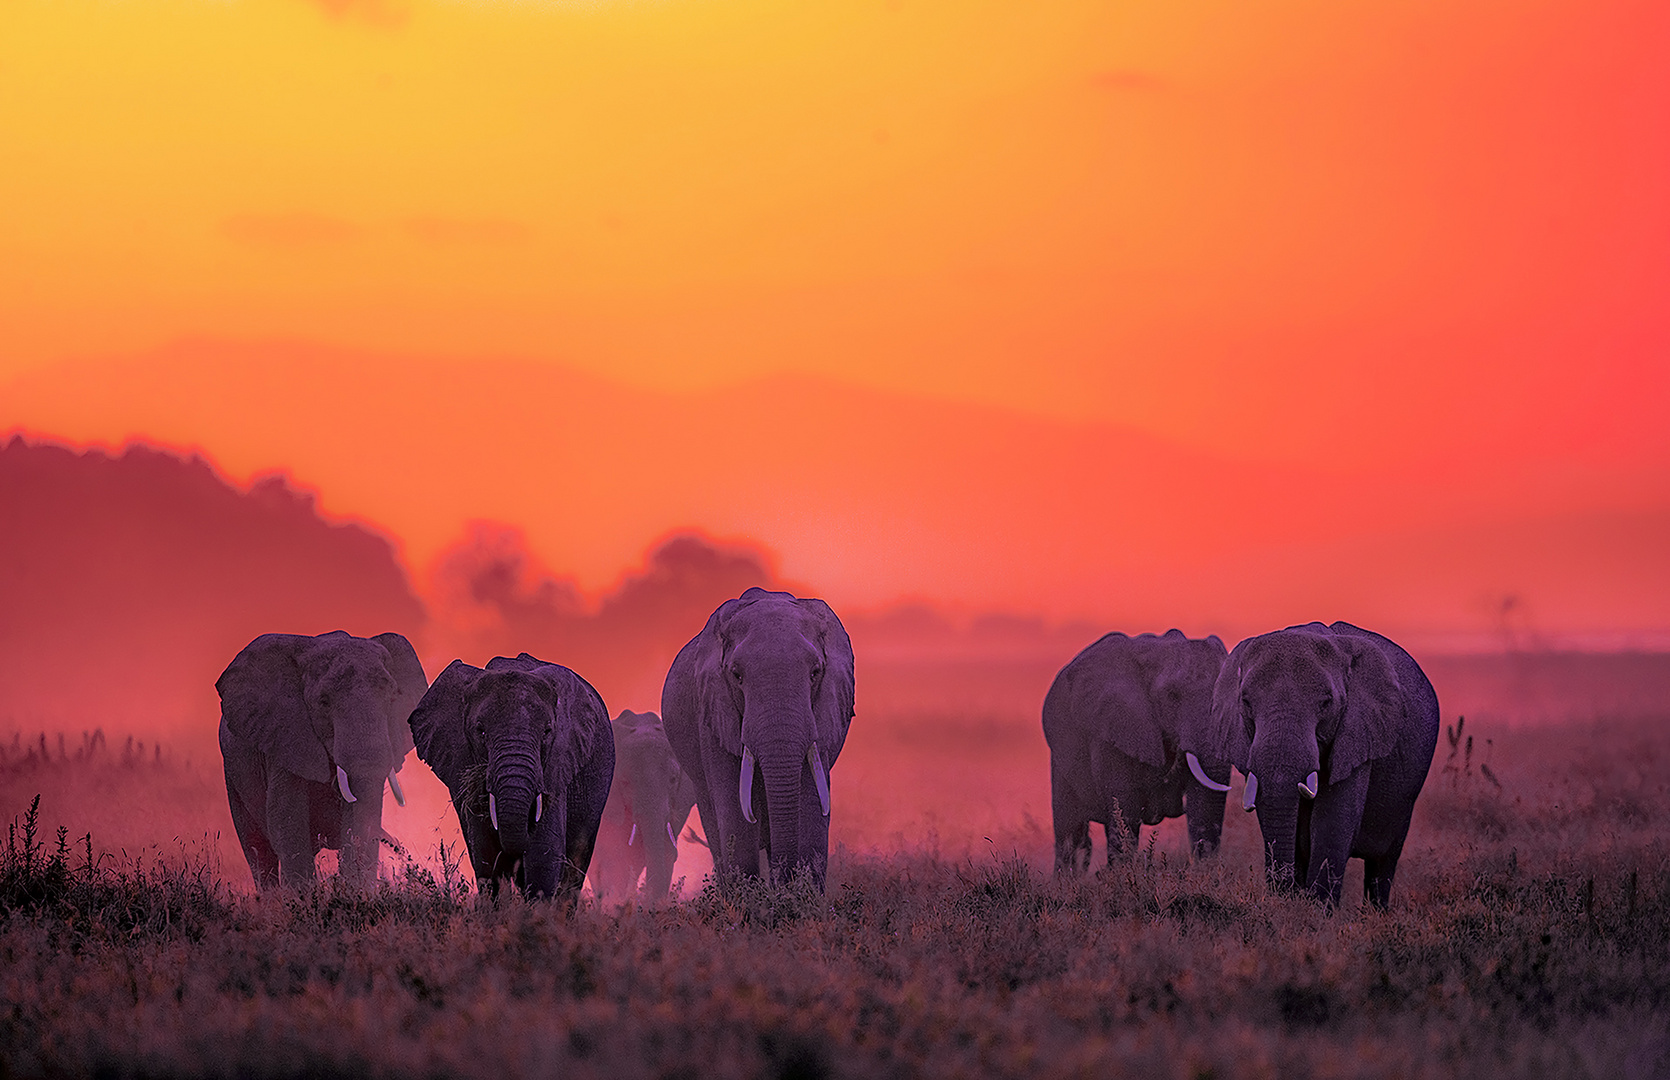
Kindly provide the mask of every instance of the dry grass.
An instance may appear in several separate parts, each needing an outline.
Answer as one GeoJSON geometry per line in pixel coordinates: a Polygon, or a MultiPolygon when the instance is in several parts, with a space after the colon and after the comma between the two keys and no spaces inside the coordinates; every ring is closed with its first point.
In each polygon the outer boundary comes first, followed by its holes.
{"type": "Polygon", "coordinates": [[[706,892],[675,906],[559,914],[548,905],[482,904],[455,875],[411,866],[370,896],[332,891],[259,898],[226,887],[210,855],[123,863],[19,813],[0,868],[0,1073],[12,1075],[785,1076],[1052,1076],[1267,1077],[1520,1075],[1658,1077],[1670,1068],[1670,741],[1659,724],[1514,732],[1476,743],[1470,767],[1446,771],[1443,743],[1388,914],[1352,904],[1331,915],[1305,900],[1265,894],[1253,850],[1230,844],[1217,862],[1186,866],[1151,836],[1142,852],[1088,879],[1058,882],[1039,870],[1049,841],[1022,827],[955,858],[926,847],[834,854],[829,890],[706,892]]]}

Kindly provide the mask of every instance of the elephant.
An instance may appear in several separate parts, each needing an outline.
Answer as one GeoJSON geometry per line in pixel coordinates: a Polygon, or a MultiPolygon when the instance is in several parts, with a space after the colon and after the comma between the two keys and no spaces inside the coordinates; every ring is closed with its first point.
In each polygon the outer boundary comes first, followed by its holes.
{"type": "Polygon", "coordinates": [[[258,889],[303,885],[315,879],[315,855],[324,848],[340,850],[339,879],[363,887],[376,880],[380,843],[388,837],[381,824],[384,778],[402,806],[405,800],[397,776],[412,745],[406,718],[428,688],[424,670],[409,641],[396,632],[365,639],[337,631],[317,636],[270,633],[258,636],[240,651],[215,682],[222,706],[219,733],[231,817],[258,889]]]}
{"type": "Polygon", "coordinates": [[[1042,705],[1043,730],[1049,747],[1057,874],[1087,870],[1091,851],[1089,822],[1105,826],[1109,864],[1119,850],[1135,850],[1141,826],[1187,813],[1191,853],[1208,855],[1219,846],[1230,767],[1228,760],[1209,752],[1203,743],[1211,716],[1213,690],[1228,651],[1217,635],[1192,640],[1174,628],[1162,636],[1109,633],[1080,652],[1058,673],[1042,705]]]}
{"type": "Polygon", "coordinates": [[[636,892],[640,875],[644,878],[643,895],[658,900],[667,897],[678,852],[677,839],[696,801],[695,785],[674,756],[659,714],[624,710],[613,721],[616,756],[616,774],[605,810],[590,876],[596,896],[623,899],[636,892]]]}
{"type": "Polygon", "coordinates": [[[716,876],[722,884],[737,878],[761,876],[759,852],[766,849],[771,882],[786,883],[796,871],[808,872],[817,890],[823,890],[827,869],[831,789],[830,774],[845,741],[854,711],[854,657],[849,636],[833,610],[824,601],[756,588],[718,606],[701,631],[677,654],[665,681],[662,700],[665,731],[679,763],[694,781],[698,811],[714,856],[716,876]]]}
{"type": "Polygon", "coordinates": [[[1210,741],[1217,757],[1232,762],[1246,777],[1244,809],[1257,812],[1265,849],[1266,877],[1274,888],[1302,887],[1331,907],[1339,903],[1347,858],[1363,859],[1365,897],[1375,908],[1386,909],[1414,807],[1432,760],[1441,723],[1435,689],[1413,657],[1387,638],[1343,622],[1290,627],[1244,640],[1230,654],[1215,687],[1210,741]]]}
{"type": "Polygon", "coordinates": [[[589,865],[614,772],[615,744],[604,703],[594,687],[568,668],[542,661],[524,652],[515,658],[495,657],[483,670],[456,659],[439,675],[409,718],[418,755],[448,787],[480,891],[494,897],[506,881],[530,898],[556,898],[571,910],[575,906],[589,865]]]}

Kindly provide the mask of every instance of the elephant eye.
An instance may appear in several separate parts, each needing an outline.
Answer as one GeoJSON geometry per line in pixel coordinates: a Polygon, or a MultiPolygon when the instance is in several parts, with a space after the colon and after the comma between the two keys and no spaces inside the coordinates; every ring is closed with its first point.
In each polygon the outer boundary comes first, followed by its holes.
{"type": "Polygon", "coordinates": [[[740,667],[734,664],[730,669],[731,676],[737,681],[742,682],[742,673],[740,667]]]}

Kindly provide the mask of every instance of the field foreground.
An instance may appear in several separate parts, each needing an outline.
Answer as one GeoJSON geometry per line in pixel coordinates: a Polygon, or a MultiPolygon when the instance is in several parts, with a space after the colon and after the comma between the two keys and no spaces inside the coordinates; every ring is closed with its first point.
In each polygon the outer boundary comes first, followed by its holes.
{"type": "Polygon", "coordinates": [[[920,846],[835,853],[828,893],[751,891],[727,900],[708,889],[669,907],[602,910],[587,899],[573,917],[521,901],[485,906],[460,879],[419,862],[367,897],[332,892],[257,898],[232,886],[213,849],[125,860],[53,832],[50,794],[34,819],[19,805],[0,869],[0,1075],[781,1076],[1049,1076],[1272,1077],[1497,1075],[1659,1077],[1670,1075],[1670,743],[1661,724],[1641,722],[1520,733],[1489,774],[1440,748],[1388,914],[1371,912],[1354,897],[1337,913],[1265,891],[1245,817],[1235,811],[1222,857],[1185,866],[1164,837],[1085,880],[1054,881],[1034,830],[994,837],[970,855],[920,846]]]}

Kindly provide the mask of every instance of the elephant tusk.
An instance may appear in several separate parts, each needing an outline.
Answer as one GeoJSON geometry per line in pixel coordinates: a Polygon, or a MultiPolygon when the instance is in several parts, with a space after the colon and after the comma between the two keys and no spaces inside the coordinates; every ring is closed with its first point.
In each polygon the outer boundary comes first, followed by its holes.
{"type": "Polygon", "coordinates": [[[534,821],[536,824],[541,821],[543,812],[543,792],[536,794],[536,801],[534,815],[534,821]]]}
{"type": "Polygon", "coordinates": [[[336,771],[339,790],[344,800],[349,803],[357,802],[356,796],[352,793],[347,775],[343,767],[339,765],[336,771]]]}
{"type": "Polygon", "coordinates": [[[1230,790],[1229,785],[1216,782],[1206,775],[1196,755],[1192,752],[1186,752],[1186,759],[1189,769],[1197,781],[1203,786],[1210,790],[1218,792],[1226,792],[1230,790]]]}
{"type": "Polygon", "coordinates": [[[496,796],[490,792],[489,797],[489,815],[492,826],[496,832],[499,828],[496,806],[496,796]]]}
{"type": "Polygon", "coordinates": [[[830,791],[827,777],[816,742],[814,740],[809,747],[808,756],[814,782],[820,801],[823,816],[827,818],[830,814],[830,791]]]}
{"type": "Polygon", "coordinates": [[[756,819],[752,810],[752,785],[755,762],[753,755],[750,749],[744,746],[739,787],[739,800],[743,816],[750,823],[755,823],[756,819]]]}
{"type": "Polygon", "coordinates": [[[1258,783],[1255,775],[1248,773],[1246,779],[1243,806],[1244,810],[1250,812],[1255,809],[1258,783]]]}
{"type": "Polygon", "coordinates": [[[407,804],[405,797],[394,770],[391,770],[388,776],[388,782],[392,793],[398,805],[403,807],[407,804]]]}
{"type": "Polygon", "coordinates": [[[676,856],[677,842],[677,837],[669,821],[665,826],[666,828],[669,841],[674,847],[676,856]]]}
{"type": "Polygon", "coordinates": [[[629,847],[634,845],[638,832],[638,827],[635,822],[632,826],[627,843],[629,847]]]}
{"type": "Polygon", "coordinates": [[[1317,771],[1312,771],[1308,776],[1306,780],[1298,785],[1302,794],[1308,798],[1313,798],[1316,796],[1319,782],[1319,775],[1317,771]]]}

